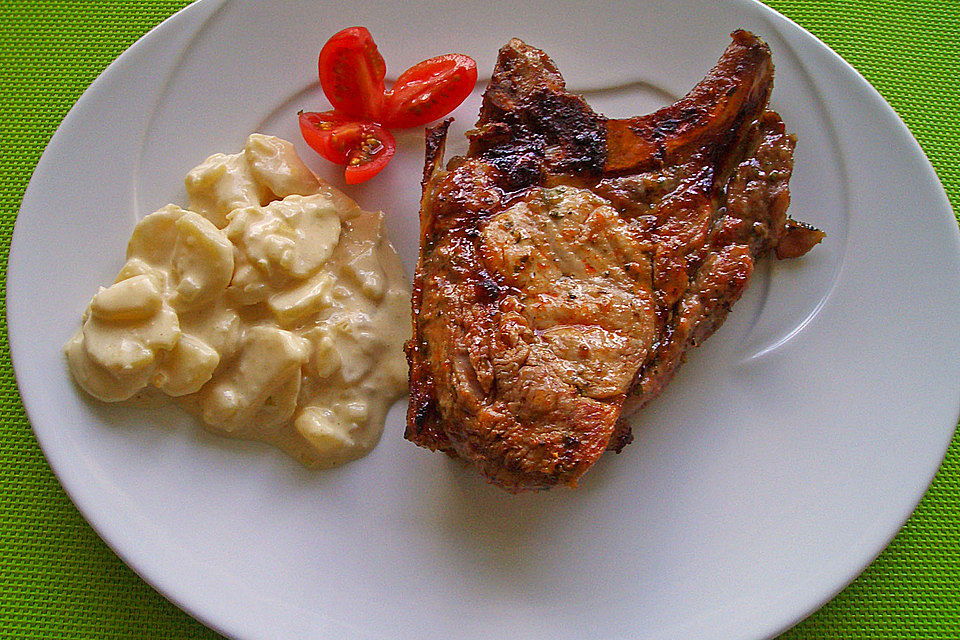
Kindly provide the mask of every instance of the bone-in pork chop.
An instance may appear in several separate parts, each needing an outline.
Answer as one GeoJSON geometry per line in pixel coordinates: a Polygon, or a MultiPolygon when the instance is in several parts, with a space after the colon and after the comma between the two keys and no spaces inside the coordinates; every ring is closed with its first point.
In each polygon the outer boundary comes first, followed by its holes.
{"type": "Polygon", "coordinates": [[[822,232],[786,217],[794,141],[777,114],[766,108],[774,75],[768,46],[752,34],[738,30],[715,68],[683,99],[650,115],[614,121],[595,113],[582,98],[566,91],[561,75],[546,54],[514,38],[502,49],[465,157],[455,157],[444,167],[442,160],[448,121],[428,131],[421,209],[420,255],[414,283],[412,340],[407,344],[411,396],[405,437],[424,447],[449,453],[475,465],[487,479],[511,492],[574,484],[606,449],[620,450],[631,438],[624,416],[659,394],[683,360],[685,351],[713,333],[746,286],[757,259],[772,251],[782,258],[800,256],[822,239],[822,232]]]}

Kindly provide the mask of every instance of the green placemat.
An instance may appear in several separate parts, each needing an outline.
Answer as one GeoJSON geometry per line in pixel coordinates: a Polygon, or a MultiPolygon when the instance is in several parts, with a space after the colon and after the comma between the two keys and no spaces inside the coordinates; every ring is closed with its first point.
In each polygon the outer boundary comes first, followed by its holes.
{"type": "MultiPolygon", "coordinates": [[[[0,0],[0,92],[0,279],[3,288],[0,339],[0,638],[219,638],[148,587],[105,546],[68,500],[45,461],[25,417],[13,379],[5,323],[5,269],[14,220],[29,177],[52,133],[80,94],[108,64],[149,29],[187,3],[180,1],[100,2],[10,2],[0,0]]],[[[898,111],[923,146],[945,186],[956,213],[960,197],[960,3],[955,0],[913,1],[768,0],[768,4],[809,29],[860,70],[898,111]]],[[[957,436],[927,496],[894,541],[857,581],[815,614],[782,637],[791,640],[830,638],[960,638],[960,440],[957,436]]]]}

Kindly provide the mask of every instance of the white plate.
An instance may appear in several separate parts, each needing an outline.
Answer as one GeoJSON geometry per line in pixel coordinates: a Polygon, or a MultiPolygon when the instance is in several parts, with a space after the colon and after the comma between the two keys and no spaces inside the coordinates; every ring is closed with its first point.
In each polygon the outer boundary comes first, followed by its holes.
{"type": "MultiPolygon", "coordinates": [[[[119,555],[172,602],[233,638],[760,638],[775,635],[814,610],[856,576],[892,538],[925,491],[953,434],[960,404],[960,240],[946,197],[925,157],[900,120],[858,74],[807,32],[752,1],[607,2],[583,13],[577,4],[494,2],[222,2],[203,0],[153,30],[109,67],[66,117],[35,170],[17,220],[8,270],[9,329],[15,369],[28,416],[52,467],[81,512],[119,555]],[[326,37],[352,23],[370,27],[393,74],[421,59],[451,50],[471,54],[488,74],[499,46],[515,34],[551,53],[573,87],[611,116],[646,111],[686,91],[710,68],[738,26],[756,31],[771,45],[777,69],[772,103],[799,138],[791,213],[830,234],[804,260],[765,264],[721,331],[693,354],[666,393],[636,419],[635,442],[620,455],[604,457],[577,490],[511,497],[448,460],[401,440],[403,407],[395,406],[378,449],[362,461],[328,472],[307,471],[269,448],[211,437],[178,412],[101,406],[83,399],[70,382],[60,352],[90,295],[117,272],[133,221],[169,201],[184,203],[183,173],[215,151],[234,152],[255,129],[294,140],[314,168],[336,177],[298,141],[295,112],[326,105],[314,80],[316,55],[326,37]]],[[[414,266],[422,141],[413,133],[401,136],[401,154],[381,177],[352,192],[363,205],[387,209],[393,238],[409,270],[414,266]]],[[[480,94],[457,113],[457,137],[474,119],[480,94]]]]}

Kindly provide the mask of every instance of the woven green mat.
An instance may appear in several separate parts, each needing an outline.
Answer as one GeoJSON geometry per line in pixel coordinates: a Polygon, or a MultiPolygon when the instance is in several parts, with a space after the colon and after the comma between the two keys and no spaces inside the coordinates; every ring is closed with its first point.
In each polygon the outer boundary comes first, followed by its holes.
{"type": "MultiPolygon", "coordinates": [[[[0,456],[0,639],[12,638],[218,638],[148,587],[105,546],[70,503],[45,462],[24,415],[12,375],[5,325],[5,267],[14,220],[29,177],[47,141],[76,99],[104,67],[145,32],[185,4],[181,1],[105,2],[25,2],[0,0],[0,92],[0,287],[0,456]]],[[[768,4],[812,31],[861,71],[901,115],[926,151],[946,188],[956,212],[960,198],[960,6],[958,0],[873,2],[869,0],[768,0],[768,4]]],[[[896,539],[856,582],[807,620],[782,637],[790,640],[830,638],[960,638],[960,440],[957,436],[928,494],[896,539]]]]}

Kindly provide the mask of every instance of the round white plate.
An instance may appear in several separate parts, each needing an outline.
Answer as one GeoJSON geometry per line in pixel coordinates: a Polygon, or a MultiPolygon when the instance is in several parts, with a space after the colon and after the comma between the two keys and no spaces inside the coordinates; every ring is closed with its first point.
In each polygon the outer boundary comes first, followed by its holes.
{"type": "MultiPolygon", "coordinates": [[[[574,2],[223,2],[203,0],[166,21],[117,59],[86,92],[54,135],[33,176],[17,219],[8,270],[9,331],[15,369],[26,411],[49,462],[80,511],[125,561],[172,601],[217,630],[236,638],[709,638],[753,639],[773,636],[813,611],[855,577],[888,543],[926,490],[957,424],[960,401],[960,238],[945,195],[917,144],[894,113],[862,78],[819,41],[779,15],[752,1],[599,2],[586,13],[574,2]],[[315,80],[317,52],[328,35],[355,23],[370,27],[393,75],[425,57],[453,51],[468,53],[488,75],[500,45],[516,35],[552,54],[571,86],[612,117],[645,112],[685,92],[709,70],[738,26],[755,31],[771,45],[777,69],[772,105],[799,137],[791,214],[826,230],[828,238],[803,259],[764,265],[722,329],[689,359],[666,393],[635,419],[635,441],[620,456],[605,456],[577,489],[511,497],[451,461],[402,440],[404,406],[395,405],[378,449],[361,461],[327,472],[309,471],[267,447],[210,436],[177,410],[104,406],[87,400],[71,384],[60,352],[96,286],[113,280],[134,221],[167,202],[186,203],[183,174],[211,153],[237,151],[248,133],[260,131],[293,139],[309,164],[339,185],[337,173],[308,151],[297,134],[296,111],[327,108],[315,80]]],[[[399,158],[376,180],[350,191],[365,207],[386,209],[393,239],[411,273],[415,259],[422,139],[418,133],[403,133],[399,158]]],[[[457,116],[451,151],[463,150],[461,134],[475,119],[479,90],[457,116]]]]}

